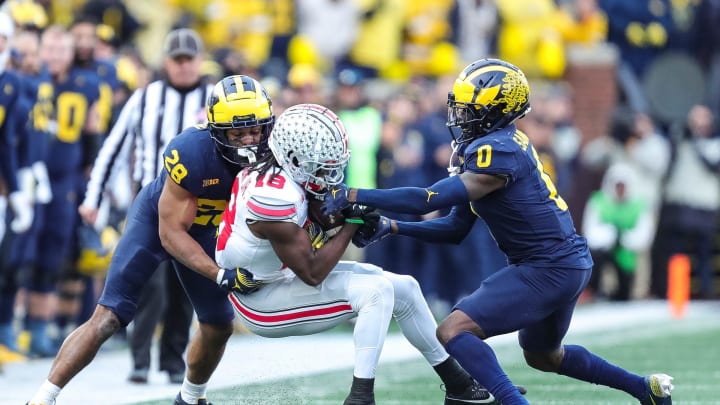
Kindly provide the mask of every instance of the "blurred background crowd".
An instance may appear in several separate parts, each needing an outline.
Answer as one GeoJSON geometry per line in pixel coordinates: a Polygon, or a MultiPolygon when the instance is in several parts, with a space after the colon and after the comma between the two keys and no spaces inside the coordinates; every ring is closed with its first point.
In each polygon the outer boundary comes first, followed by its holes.
{"type": "MultiPolygon", "coordinates": [[[[163,52],[164,37],[173,29],[189,28],[198,33],[202,52],[191,56],[187,67],[194,80],[210,84],[229,74],[247,74],[260,80],[269,92],[276,115],[295,103],[317,103],[333,107],[347,127],[352,155],[345,180],[350,187],[375,188],[430,184],[447,175],[451,138],[445,125],[447,95],[457,74],[466,64],[483,57],[498,57],[519,66],[530,79],[532,111],[517,124],[530,138],[561,195],[568,203],[577,227],[587,238],[597,267],[582,301],[666,298],[669,259],[673,254],[687,254],[691,258],[693,300],[718,298],[718,210],[720,206],[720,139],[716,122],[720,109],[720,0],[192,0],[143,1],[139,0],[10,0],[1,6],[16,24],[6,69],[31,76],[52,68],[53,58],[44,43],[47,31],[70,32],[74,40],[74,65],[94,72],[99,87],[97,112],[74,124],[103,137],[108,134],[129,96],[156,79],[172,81],[172,56],[163,52]]],[[[94,304],[127,208],[139,181],[130,161],[107,193],[106,220],[88,228],[77,216],[70,224],[74,240],[64,257],[55,258],[63,269],[48,277],[33,270],[47,253],[42,242],[30,254],[17,253],[26,243],[8,225],[2,244],[0,287],[0,312],[0,343],[5,353],[51,357],[69,329],[86,319],[94,304]],[[43,278],[43,289],[26,289],[37,277],[43,278]]],[[[445,316],[453,304],[506,262],[481,220],[471,234],[461,245],[427,244],[408,238],[389,238],[362,250],[349,250],[346,256],[416,277],[437,316],[445,316]]],[[[31,187],[18,186],[37,207],[67,196],[42,192],[53,185],[52,156],[39,156],[34,161],[46,160],[49,176],[34,170],[31,187]]],[[[46,217],[40,235],[66,222],[46,217]]],[[[79,187],[68,198],[76,209],[85,190],[79,187]]],[[[60,137],[54,125],[45,127],[48,138],[60,137]]],[[[57,104],[48,120],[62,119],[57,104]]],[[[83,173],[87,174],[94,160],[88,158],[83,173]]],[[[202,108],[198,109],[198,123],[204,120],[202,108]]],[[[21,148],[22,139],[7,144],[21,148]]],[[[8,194],[7,179],[0,194],[8,194]]]]}

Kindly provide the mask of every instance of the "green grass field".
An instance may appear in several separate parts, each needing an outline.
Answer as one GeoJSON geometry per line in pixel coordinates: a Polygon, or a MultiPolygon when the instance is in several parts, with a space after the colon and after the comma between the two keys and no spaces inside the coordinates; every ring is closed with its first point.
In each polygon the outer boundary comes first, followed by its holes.
{"type": "MultiPolygon", "coordinates": [[[[570,334],[566,342],[582,345],[612,362],[640,374],[664,372],[675,377],[674,403],[683,405],[698,404],[720,404],[716,388],[720,379],[720,320],[709,322],[705,320],[679,320],[664,324],[655,324],[589,334],[570,334]]],[[[209,391],[209,397],[215,405],[230,404],[306,404],[319,405],[342,404],[349,388],[353,370],[347,369],[265,384],[243,385],[227,389],[209,391]]],[[[493,345],[492,338],[489,343],[494,346],[502,365],[512,380],[529,388],[527,398],[530,403],[539,405],[582,404],[638,404],[635,400],[622,392],[573,380],[563,376],[539,372],[526,366],[517,345],[493,345]]],[[[381,405],[407,405],[442,404],[444,396],[440,389],[440,381],[424,361],[414,360],[400,363],[380,363],[376,380],[376,402],[381,405]]],[[[143,405],[168,404],[171,400],[143,402],[143,405]]],[[[349,330],[341,330],[334,333],[347,333],[350,340],[349,330]]]]}

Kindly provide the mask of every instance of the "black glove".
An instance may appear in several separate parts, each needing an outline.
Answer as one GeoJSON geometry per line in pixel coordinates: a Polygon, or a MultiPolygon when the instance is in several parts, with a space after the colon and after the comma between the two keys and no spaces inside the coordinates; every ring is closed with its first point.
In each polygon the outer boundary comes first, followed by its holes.
{"type": "Polygon", "coordinates": [[[355,233],[352,239],[352,243],[359,248],[363,248],[388,236],[391,232],[390,219],[381,215],[375,210],[365,213],[363,219],[364,223],[355,233]]]}
{"type": "Polygon", "coordinates": [[[365,224],[366,219],[372,222],[377,220],[376,216],[379,216],[376,209],[371,207],[354,203],[343,209],[341,213],[345,219],[345,222],[349,222],[359,224],[365,224]]]}
{"type": "Polygon", "coordinates": [[[219,286],[229,292],[236,292],[245,295],[257,291],[263,283],[260,281],[255,280],[253,275],[250,271],[239,267],[234,269],[222,269],[222,275],[219,275],[217,282],[219,286]]]}

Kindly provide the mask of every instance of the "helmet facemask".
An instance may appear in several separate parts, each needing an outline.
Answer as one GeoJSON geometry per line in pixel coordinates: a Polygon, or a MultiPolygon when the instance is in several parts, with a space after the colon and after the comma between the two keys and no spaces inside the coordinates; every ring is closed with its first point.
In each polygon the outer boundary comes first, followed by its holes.
{"type": "Polygon", "coordinates": [[[211,136],[216,141],[216,147],[224,159],[231,163],[244,167],[254,163],[263,156],[269,153],[268,142],[268,138],[274,123],[274,117],[261,120],[256,120],[249,117],[234,117],[233,121],[230,125],[224,124],[209,124],[211,136]],[[251,128],[257,126],[261,126],[261,137],[259,143],[254,145],[237,145],[229,141],[226,131],[233,128],[251,128]]]}
{"type": "Polygon", "coordinates": [[[269,153],[267,142],[275,121],[275,117],[272,111],[272,103],[265,90],[259,82],[247,76],[241,75],[227,76],[216,84],[208,100],[207,106],[208,124],[211,136],[216,144],[216,148],[224,159],[233,164],[245,167],[261,159],[269,153]],[[241,145],[230,141],[227,135],[229,129],[261,127],[261,135],[259,143],[254,145],[241,145]]]}

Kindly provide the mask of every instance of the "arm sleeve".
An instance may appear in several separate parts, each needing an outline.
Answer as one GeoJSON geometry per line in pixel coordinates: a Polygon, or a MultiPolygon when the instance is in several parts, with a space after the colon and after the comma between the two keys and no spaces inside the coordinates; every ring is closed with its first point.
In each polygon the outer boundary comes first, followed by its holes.
{"type": "Polygon", "coordinates": [[[357,203],[393,212],[422,215],[439,209],[446,208],[469,202],[469,196],[465,187],[459,176],[452,176],[439,181],[427,188],[411,187],[404,187],[389,189],[357,189],[357,203]]]}
{"type": "Polygon", "coordinates": [[[138,102],[140,97],[137,91],[126,103],[110,133],[104,142],[98,153],[90,176],[84,201],[84,205],[97,208],[99,206],[103,191],[108,188],[108,181],[113,171],[117,169],[118,163],[124,160],[130,161],[131,159],[127,152],[131,149],[124,146],[126,142],[133,141],[132,132],[135,124],[133,119],[137,117],[135,110],[138,106],[138,102]]]}
{"type": "Polygon", "coordinates": [[[451,243],[458,244],[465,238],[472,228],[477,217],[473,215],[469,208],[469,204],[465,206],[454,206],[447,216],[431,220],[418,222],[411,222],[395,221],[398,228],[397,234],[412,237],[426,242],[437,243],[451,243]]]}

